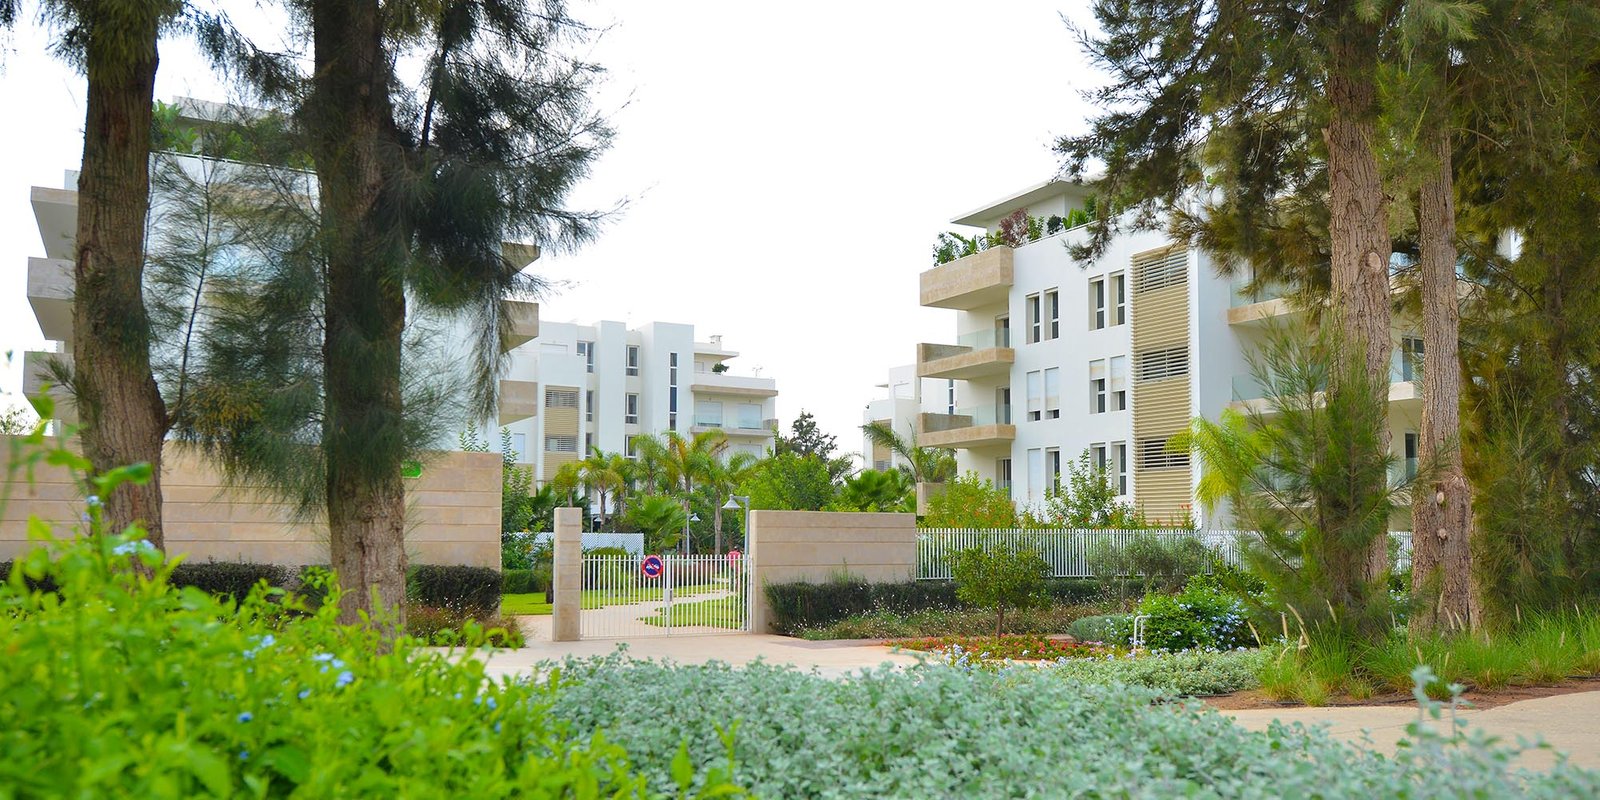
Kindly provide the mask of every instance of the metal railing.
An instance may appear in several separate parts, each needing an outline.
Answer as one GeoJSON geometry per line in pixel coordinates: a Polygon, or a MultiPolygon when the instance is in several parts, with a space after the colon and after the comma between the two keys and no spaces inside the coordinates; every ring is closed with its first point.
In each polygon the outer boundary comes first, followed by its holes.
{"type": "Polygon", "coordinates": [[[747,560],[738,554],[721,555],[605,556],[583,555],[580,630],[580,638],[626,638],[677,634],[738,633],[748,629],[749,591],[747,560]]]}
{"type": "MultiPolygon", "coordinates": [[[[919,532],[917,550],[917,579],[945,580],[953,578],[951,570],[952,555],[971,548],[1019,547],[1037,551],[1050,566],[1052,578],[1097,577],[1091,562],[1093,552],[1107,548],[1127,548],[1138,542],[1152,540],[1166,544],[1193,540],[1213,552],[1222,563],[1241,569],[1245,567],[1245,550],[1257,534],[1251,531],[1198,531],[1183,529],[1139,530],[1073,529],[926,529],[919,532]]],[[[1410,532],[1390,532],[1394,547],[1394,569],[1403,570],[1410,566],[1411,536],[1410,532]]]]}

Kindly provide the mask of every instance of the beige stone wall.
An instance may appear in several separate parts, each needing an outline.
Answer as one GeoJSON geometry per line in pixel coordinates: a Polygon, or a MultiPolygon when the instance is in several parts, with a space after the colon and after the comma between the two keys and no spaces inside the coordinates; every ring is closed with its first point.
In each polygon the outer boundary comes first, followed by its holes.
{"type": "MultiPolygon", "coordinates": [[[[190,561],[244,561],[292,565],[329,563],[325,522],[293,522],[290,506],[246,489],[225,489],[220,475],[195,454],[170,443],[165,450],[162,479],[164,525],[169,553],[184,553],[190,561]]],[[[426,463],[421,478],[406,480],[408,504],[406,550],[411,562],[500,567],[500,455],[493,453],[449,452],[426,463]]],[[[0,516],[0,560],[11,559],[28,547],[26,524],[31,515],[53,524],[57,536],[67,536],[78,523],[83,507],[82,495],[65,470],[39,465],[31,483],[20,476],[0,516]]],[[[0,441],[6,459],[10,458],[10,442],[0,441]]]]}
{"type": "Polygon", "coordinates": [[[757,633],[770,633],[770,612],[764,592],[765,585],[805,580],[821,582],[843,571],[871,582],[895,582],[914,579],[917,531],[913,514],[816,512],[757,510],[749,512],[749,556],[752,569],[751,631],[757,633]]]}

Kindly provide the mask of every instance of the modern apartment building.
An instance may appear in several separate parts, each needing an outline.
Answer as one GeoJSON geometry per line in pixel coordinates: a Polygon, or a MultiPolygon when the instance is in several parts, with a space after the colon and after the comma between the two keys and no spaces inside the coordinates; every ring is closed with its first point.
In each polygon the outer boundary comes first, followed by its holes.
{"type": "MultiPolygon", "coordinates": [[[[955,378],[917,378],[917,365],[911,364],[890,369],[886,383],[876,384],[879,396],[864,407],[862,423],[878,422],[886,425],[903,437],[914,438],[922,413],[955,414],[957,407],[955,378]]],[[[865,468],[880,470],[892,469],[903,464],[906,460],[887,447],[876,444],[863,434],[861,455],[865,468]]]]}
{"type": "Polygon", "coordinates": [[[622,322],[604,321],[589,325],[543,322],[537,338],[513,349],[509,368],[501,384],[500,423],[511,432],[518,462],[534,465],[536,481],[550,480],[562,464],[578,460],[594,448],[633,455],[633,436],[676,431],[686,436],[716,428],[728,435],[729,451],[764,455],[772,444],[776,427],[776,382],[770,378],[730,374],[726,367],[739,353],[724,348],[720,335],[696,342],[693,325],[657,321],[630,329],[622,322]]]}
{"type": "MultiPolygon", "coordinates": [[[[929,269],[920,275],[920,304],[955,311],[955,344],[925,343],[917,345],[916,376],[954,381],[955,409],[918,409],[918,442],[955,449],[961,471],[972,470],[1009,488],[1019,504],[1039,503],[1071,461],[1085,451],[1108,470],[1121,493],[1156,520],[1200,513],[1192,501],[1201,468],[1185,453],[1167,452],[1166,441],[1196,417],[1216,418],[1225,407],[1260,404],[1263,390],[1251,376],[1249,354],[1260,346],[1275,321],[1287,321],[1297,310],[1282,297],[1243,295],[1238,281],[1218,276],[1209,254],[1172,241],[1163,230],[1120,233],[1093,263],[1075,262],[1066,246],[1086,240],[1087,226],[1057,229],[1015,248],[999,245],[929,269]]],[[[1395,454],[1414,466],[1420,410],[1420,341],[1415,323],[1396,317],[1390,412],[1395,454]]],[[[1089,199],[1083,186],[1051,180],[952,219],[952,224],[995,231],[1001,220],[1021,208],[1035,218],[1072,217],[1089,199]]]]}

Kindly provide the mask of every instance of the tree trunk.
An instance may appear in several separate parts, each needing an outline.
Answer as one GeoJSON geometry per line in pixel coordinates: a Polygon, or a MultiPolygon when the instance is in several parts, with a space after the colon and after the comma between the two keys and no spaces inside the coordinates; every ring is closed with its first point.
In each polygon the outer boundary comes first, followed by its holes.
{"type": "Polygon", "coordinates": [[[346,592],[339,611],[342,622],[358,622],[365,611],[378,625],[403,625],[406,558],[403,541],[405,504],[401,473],[405,450],[401,416],[401,352],[405,310],[402,274],[405,239],[381,213],[389,160],[397,157],[388,87],[389,79],[378,0],[314,0],[312,9],[315,73],[307,116],[318,174],[326,259],[324,359],[326,488],[332,563],[346,592]]]}
{"type": "Polygon", "coordinates": [[[715,505],[714,512],[714,517],[713,521],[714,529],[714,554],[721,555],[723,551],[723,511],[720,503],[715,505]]]}
{"type": "MultiPolygon", "coordinates": [[[[1327,90],[1330,118],[1323,132],[1328,151],[1331,252],[1331,314],[1342,338],[1339,364],[1349,366],[1352,359],[1362,358],[1375,395],[1373,401],[1386,407],[1391,351],[1391,304],[1388,272],[1392,245],[1387,222],[1387,201],[1375,152],[1377,33],[1374,23],[1359,21],[1352,10],[1331,48],[1327,90]]],[[[1359,578],[1372,582],[1387,570],[1387,536],[1381,531],[1371,543],[1359,578]]],[[[1384,425],[1381,442],[1387,450],[1391,432],[1384,425]]],[[[1341,390],[1336,380],[1329,388],[1333,393],[1341,390]]],[[[1333,378],[1338,378],[1344,370],[1336,367],[1333,378]]]]}
{"type": "Polygon", "coordinates": [[[144,526],[151,544],[164,546],[160,476],[163,437],[167,428],[166,410],[150,368],[149,325],[142,294],[145,227],[149,203],[149,166],[154,78],[157,68],[158,14],[153,8],[92,22],[86,48],[87,104],[83,157],[78,185],[78,212],[75,247],[72,351],[75,395],[84,449],[96,473],[144,462],[152,467],[148,484],[121,486],[104,499],[106,530],[115,534],[136,521],[144,526]]]}
{"type": "Polygon", "coordinates": [[[1461,369],[1459,358],[1459,299],[1456,289],[1455,211],[1449,134],[1441,130],[1432,143],[1436,171],[1421,185],[1418,212],[1424,352],[1423,395],[1419,455],[1427,485],[1414,491],[1413,508],[1412,597],[1429,601],[1410,616],[1410,629],[1417,635],[1479,626],[1481,609],[1471,570],[1472,494],[1464,472],[1460,448],[1460,417],[1461,369]]]}

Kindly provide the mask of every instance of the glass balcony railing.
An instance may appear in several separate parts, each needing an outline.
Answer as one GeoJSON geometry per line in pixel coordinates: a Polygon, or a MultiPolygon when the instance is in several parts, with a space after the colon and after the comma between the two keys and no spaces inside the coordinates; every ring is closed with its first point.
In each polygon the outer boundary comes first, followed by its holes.
{"type": "Polygon", "coordinates": [[[957,417],[971,417],[970,426],[1001,424],[1012,424],[1011,409],[1010,405],[987,405],[961,408],[957,407],[957,417]]]}
{"type": "Polygon", "coordinates": [[[1010,334],[1009,329],[990,329],[959,335],[956,340],[958,345],[976,350],[1011,347],[1010,334]]]}

